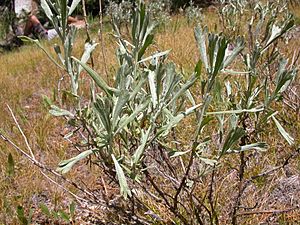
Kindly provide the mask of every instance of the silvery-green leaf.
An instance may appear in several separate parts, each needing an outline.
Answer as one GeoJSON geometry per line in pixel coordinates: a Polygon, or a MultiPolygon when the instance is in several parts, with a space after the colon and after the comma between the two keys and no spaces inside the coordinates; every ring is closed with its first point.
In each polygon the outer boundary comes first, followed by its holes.
{"type": "Polygon", "coordinates": [[[197,80],[198,78],[197,74],[193,74],[189,80],[183,85],[181,87],[175,94],[173,98],[172,98],[168,104],[169,105],[173,103],[174,102],[188,90],[197,80]]]}
{"type": "Polygon", "coordinates": [[[59,172],[63,173],[63,174],[68,172],[74,165],[74,164],[90,155],[95,151],[93,150],[88,150],[81,153],[75,157],[72,158],[67,160],[63,160],[63,161],[59,163],[58,168],[56,170],[59,172]]]}
{"type": "Polygon", "coordinates": [[[123,194],[124,199],[127,199],[127,196],[131,196],[131,192],[128,186],[126,178],[124,172],[122,168],[119,164],[114,155],[113,154],[111,155],[115,166],[116,172],[120,187],[120,192],[122,196],[123,194]]]}
{"type": "Polygon", "coordinates": [[[168,55],[171,50],[167,50],[167,51],[157,53],[153,55],[143,59],[139,61],[138,62],[138,63],[142,63],[153,59],[153,58],[157,58],[168,55]]]}
{"type": "Polygon", "coordinates": [[[170,120],[165,126],[161,127],[158,131],[158,133],[162,133],[161,136],[166,136],[169,132],[171,129],[172,128],[174,127],[185,117],[183,113],[180,114],[176,116],[171,118],[170,120]]]}
{"type": "Polygon", "coordinates": [[[230,81],[226,81],[225,84],[226,89],[227,97],[230,97],[232,93],[232,90],[230,81]]]}
{"type": "Polygon", "coordinates": [[[171,158],[172,158],[184,155],[192,150],[188,150],[183,152],[177,151],[172,153],[170,157],[171,158]]]}
{"type": "MultiPolygon", "coordinates": [[[[209,70],[208,60],[206,50],[206,43],[205,34],[202,30],[199,26],[195,28],[195,37],[197,41],[199,50],[200,52],[201,59],[204,64],[207,71],[209,70]]],[[[206,29],[205,27],[204,29],[206,29]]]]}
{"type": "Polygon", "coordinates": [[[253,90],[251,95],[248,100],[247,105],[248,108],[252,107],[252,105],[256,98],[258,96],[262,89],[262,87],[258,87],[253,90]]]}
{"type": "Polygon", "coordinates": [[[114,93],[119,93],[119,90],[118,90],[107,85],[107,84],[102,77],[98,74],[91,68],[87,65],[74,57],[71,58],[73,59],[81,65],[87,72],[92,78],[98,86],[99,87],[106,93],[111,96],[113,92],[114,93]]]}
{"type": "Polygon", "coordinates": [[[196,102],[193,96],[190,91],[191,90],[187,90],[185,93],[185,95],[186,95],[190,102],[193,106],[196,105],[196,102]]]}
{"type": "Polygon", "coordinates": [[[230,114],[229,123],[230,129],[235,129],[237,127],[238,123],[238,118],[239,118],[236,114],[232,114],[231,116],[230,114]]]}
{"type": "MultiPolygon", "coordinates": [[[[89,59],[91,55],[91,54],[94,50],[98,44],[99,43],[96,43],[92,44],[88,42],[86,43],[85,44],[85,50],[81,58],[81,62],[83,63],[87,63],[87,62],[89,59]]],[[[82,66],[79,66],[78,74],[79,72],[80,74],[83,68],[82,67],[82,66]]]]}
{"type": "Polygon", "coordinates": [[[150,133],[152,129],[150,126],[145,133],[142,129],[141,133],[141,137],[140,144],[134,154],[132,158],[132,161],[135,166],[139,161],[143,154],[148,140],[150,135],[150,133]]]}
{"type": "Polygon", "coordinates": [[[41,0],[41,6],[49,20],[52,21],[53,15],[53,14],[46,0],[41,0]]]}
{"type": "Polygon", "coordinates": [[[236,153],[244,151],[252,150],[261,151],[266,151],[268,147],[268,144],[264,143],[265,142],[261,142],[259,143],[255,143],[242,146],[240,146],[240,147],[233,150],[230,149],[225,152],[229,153],[236,153]]]}
{"type": "Polygon", "coordinates": [[[225,58],[224,65],[223,67],[225,68],[231,64],[238,55],[239,54],[240,54],[242,50],[243,50],[245,46],[245,43],[243,39],[244,38],[238,37],[236,46],[234,48],[231,53],[232,54],[230,54],[225,58]]]}
{"type": "Polygon", "coordinates": [[[294,138],[289,135],[282,126],[279,122],[275,117],[276,116],[272,116],[272,118],[276,125],[279,131],[284,138],[290,145],[294,144],[294,138]]]}
{"type": "Polygon", "coordinates": [[[155,75],[155,71],[149,71],[148,76],[149,85],[152,99],[153,108],[156,108],[158,99],[157,98],[156,82],[155,75]]]}
{"type": "Polygon", "coordinates": [[[165,108],[164,110],[165,114],[169,119],[169,122],[165,125],[160,128],[157,133],[160,134],[162,135],[160,136],[165,136],[170,132],[171,128],[175,127],[180,121],[188,115],[195,111],[195,110],[201,106],[202,106],[202,104],[198,104],[198,105],[193,106],[189,108],[184,112],[182,112],[175,116],[173,116],[169,110],[165,108]]]}
{"type": "Polygon", "coordinates": [[[285,33],[291,28],[294,26],[294,21],[291,16],[290,18],[288,18],[286,23],[281,27],[280,27],[275,24],[273,24],[271,32],[271,35],[266,44],[266,45],[263,50],[264,51],[276,40],[285,33]]]}
{"type": "Polygon", "coordinates": [[[213,68],[213,76],[216,76],[220,70],[222,70],[224,67],[225,54],[228,44],[227,39],[226,41],[225,37],[221,38],[221,36],[218,40],[217,45],[217,47],[215,51],[216,56],[215,61],[213,68]]]}
{"type": "Polygon", "coordinates": [[[279,68],[276,77],[275,81],[276,87],[274,92],[272,95],[273,100],[277,95],[282,93],[285,91],[296,76],[297,74],[297,70],[295,69],[288,70],[287,67],[287,60],[285,59],[280,59],[279,64],[279,68]]]}
{"type": "Polygon", "coordinates": [[[209,166],[214,166],[219,162],[216,160],[210,159],[201,157],[197,157],[206,164],[211,165],[209,166]]]}
{"type": "Polygon", "coordinates": [[[231,130],[230,131],[227,136],[223,145],[221,152],[220,156],[221,155],[225,154],[231,147],[245,135],[245,131],[241,128],[238,127],[231,130]]]}
{"type": "Polygon", "coordinates": [[[144,101],[144,102],[139,105],[138,106],[129,116],[126,115],[121,118],[116,133],[120,132],[121,130],[136,118],[138,114],[145,110],[149,104],[151,100],[149,98],[144,101]]]}
{"type": "Polygon", "coordinates": [[[49,113],[55,116],[67,116],[74,117],[74,114],[73,114],[69,111],[62,109],[54,105],[51,105],[51,110],[50,108],[49,113]]]}
{"type": "Polygon", "coordinates": [[[135,87],[133,91],[130,93],[130,97],[129,100],[133,99],[134,98],[135,98],[138,93],[142,88],[144,84],[145,84],[147,80],[146,76],[142,76],[141,78],[140,76],[140,79],[138,83],[135,87]]]}
{"type": "Polygon", "coordinates": [[[68,15],[70,16],[76,8],[78,4],[79,4],[81,0],[73,0],[71,5],[69,9],[68,15]]]}
{"type": "Polygon", "coordinates": [[[145,52],[148,47],[153,43],[154,36],[155,35],[152,34],[148,35],[144,42],[142,43],[144,43],[143,47],[139,50],[138,56],[138,60],[142,60],[141,59],[145,52]]]}
{"type": "Polygon", "coordinates": [[[238,114],[247,112],[251,113],[260,112],[264,110],[264,107],[258,107],[256,108],[248,109],[232,110],[223,111],[213,112],[207,112],[206,115],[212,115],[227,114],[238,114]]]}
{"type": "Polygon", "coordinates": [[[112,129],[114,130],[119,120],[119,117],[125,104],[127,103],[129,98],[129,94],[128,91],[123,90],[117,98],[117,102],[114,107],[113,109],[112,116],[112,121],[113,127],[112,129]]]}
{"type": "Polygon", "coordinates": [[[281,28],[275,24],[273,24],[271,32],[271,35],[266,44],[267,46],[272,42],[273,42],[274,39],[279,36],[281,32],[281,28]]]}

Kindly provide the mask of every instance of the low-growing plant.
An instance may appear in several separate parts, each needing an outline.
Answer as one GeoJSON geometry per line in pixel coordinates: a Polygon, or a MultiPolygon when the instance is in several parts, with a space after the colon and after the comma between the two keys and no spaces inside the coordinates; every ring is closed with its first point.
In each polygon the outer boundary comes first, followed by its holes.
{"type": "Polygon", "coordinates": [[[70,224],[74,224],[75,208],[75,204],[73,201],[69,206],[68,212],[66,212],[62,210],[50,210],[48,206],[44,204],[40,204],[40,208],[42,212],[47,218],[48,220],[54,224],[60,223],[58,222],[61,221],[61,220],[70,224]]]}
{"type": "Polygon", "coordinates": [[[199,7],[195,5],[193,1],[190,1],[189,6],[185,8],[185,15],[189,24],[198,23],[202,22],[203,18],[203,15],[200,8],[199,7]]]}
{"type": "Polygon", "coordinates": [[[20,224],[25,225],[30,225],[32,221],[33,209],[30,209],[28,214],[28,216],[25,212],[23,207],[22,206],[18,206],[16,210],[17,216],[19,220],[20,224]]]}
{"type": "Polygon", "coordinates": [[[120,25],[128,24],[130,21],[132,14],[133,6],[132,2],[123,0],[119,3],[112,1],[110,1],[108,6],[106,10],[106,14],[120,27],[122,26],[120,25]]]}
{"type": "Polygon", "coordinates": [[[152,20],[154,21],[159,25],[166,25],[170,20],[171,9],[171,5],[172,5],[170,0],[158,1],[160,0],[156,0],[154,1],[150,1],[147,7],[149,8],[147,9],[150,15],[152,20]]]}
{"type": "Polygon", "coordinates": [[[1,5],[0,6],[0,21],[1,19],[0,26],[0,40],[2,40],[6,38],[7,34],[11,31],[13,23],[13,21],[15,17],[14,13],[12,11],[12,3],[8,1],[3,1],[1,5]]]}

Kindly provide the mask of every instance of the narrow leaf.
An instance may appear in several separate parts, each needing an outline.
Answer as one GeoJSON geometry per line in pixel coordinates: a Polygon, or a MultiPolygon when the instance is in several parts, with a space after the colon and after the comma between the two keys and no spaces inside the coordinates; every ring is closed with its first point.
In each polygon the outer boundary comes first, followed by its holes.
{"type": "Polygon", "coordinates": [[[84,63],[73,57],[71,58],[73,59],[81,65],[87,72],[92,78],[98,86],[99,87],[107,94],[111,96],[112,96],[113,93],[118,93],[120,92],[116,89],[108,86],[107,84],[101,76],[94,71],[94,70],[84,63]]]}
{"type": "Polygon", "coordinates": [[[168,55],[171,50],[167,50],[167,51],[157,53],[153,55],[143,59],[139,61],[138,62],[138,63],[142,63],[153,59],[156,58],[157,58],[168,55]]]}
{"type": "Polygon", "coordinates": [[[268,146],[266,143],[262,142],[258,143],[255,143],[242,146],[239,147],[239,148],[232,150],[230,149],[225,152],[229,153],[237,153],[250,150],[263,151],[267,151],[265,150],[269,147],[268,146]]]}
{"type": "Polygon", "coordinates": [[[70,159],[61,161],[58,166],[59,166],[56,170],[59,172],[64,173],[62,174],[69,172],[70,170],[74,165],[74,164],[83,159],[92,154],[95,150],[88,150],[81,153],[75,157],[74,157],[70,159]]]}
{"type": "Polygon", "coordinates": [[[154,71],[149,71],[148,78],[149,84],[152,100],[153,108],[156,108],[158,99],[157,96],[156,84],[155,73],[154,71]]]}
{"type": "Polygon", "coordinates": [[[141,141],[140,139],[141,144],[139,145],[132,158],[133,158],[133,164],[136,165],[139,161],[143,154],[148,140],[150,135],[150,133],[152,129],[150,126],[146,132],[145,134],[143,130],[141,132],[141,141]]]}
{"type": "Polygon", "coordinates": [[[191,151],[192,150],[186,150],[188,151],[180,152],[181,151],[172,152],[170,158],[173,158],[184,155],[191,151]]]}
{"type": "Polygon", "coordinates": [[[11,153],[9,153],[7,163],[7,172],[8,176],[13,176],[15,173],[15,165],[13,157],[11,153]]]}
{"type": "MultiPolygon", "coordinates": [[[[85,46],[85,50],[81,58],[81,62],[85,64],[86,64],[89,59],[91,55],[91,54],[94,50],[98,44],[96,43],[92,44],[90,43],[86,43],[85,46]]],[[[81,72],[83,68],[84,67],[80,66],[78,72],[78,73],[82,73],[81,72]]]]}
{"type": "Polygon", "coordinates": [[[60,108],[54,105],[51,105],[51,110],[49,110],[49,113],[53,115],[54,116],[66,116],[75,117],[73,116],[75,115],[70,112],[66,110],[60,108]]]}
{"type": "Polygon", "coordinates": [[[131,193],[127,183],[126,178],[124,174],[123,170],[116,159],[114,155],[113,154],[111,155],[114,163],[120,187],[120,191],[121,195],[123,195],[124,198],[127,199],[127,196],[131,196],[131,193]]]}
{"type": "Polygon", "coordinates": [[[52,17],[53,19],[53,14],[47,2],[45,1],[47,0],[41,0],[41,6],[49,20],[52,22],[53,22],[52,17]]]}
{"type": "Polygon", "coordinates": [[[261,107],[257,108],[248,109],[232,110],[225,111],[211,112],[207,112],[206,115],[213,115],[228,114],[238,114],[248,112],[248,113],[252,113],[259,112],[264,110],[264,107],[261,107]]]}
{"type": "Polygon", "coordinates": [[[272,118],[276,125],[279,131],[284,138],[289,144],[290,145],[294,144],[294,138],[289,135],[282,126],[279,122],[275,117],[276,116],[272,116],[272,118]]]}
{"type": "Polygon", "coordinates": [[[225,154],[231,147],[245,135],[245,131],[241,128],[237,127],[237,128],[231,130],[228,134],[224,143],[221,153],[221,155],[225,154]]]}
{"type": "Polygon", "coordinates": [[[76,8],[78,4],[79,4],[81,0],[73,0],[71,5],[69,9],[68,15],[70,16],[76,8]]]}
{"type": "Polygon", "coordinates": [[[242,50],[243,50],[245,46],[245,43],[243,39],[244,38],[238,37],[237,42],[237,44],[233,50],[230,55],[225,58],[224,65],[223,67],[225,68],[231,64],[238,55],[239,54],[240,54],[242,50]]]}
{"type": "Polygon", "coordinates": [[[47,217],[51,217],[51,213],[47,206],[45,204],[41,203],[40,206],[41,212],[45,214],[47,217]]]}
{"type": "Polygon", "coordinates": [[[125,115],[125,116],[121,118],[118,128],[119,129],[115,132],[117,133],[119,132],[126,126],[136,118],[138,114],[145,110],[149,104],[151,100],[149,99],[146,100],[137,107],[130,115],[130,116],[125,115]]]}
{"type": "Polygon", "coordinates": [[[119,97],[118,98],[117,103],[116,103],[112,113],[112,122],[113,126],[112,130],[114,130],[119,120],[120,119],[118,119],[121,113],[124,106],[128,101],[130,95],[129,95],[128,91],[124,91],[126,90],[122,91],[119,97]]]}
{"type": "Polygon", "coordinates": [[[197,41],[199,50],[200,52],[201,59],[204,64],[207,71],[209,70],[208,60],[206,50],[206,42],[205,35],[201,28],[199,26],[195,28],[195,37],[197,41]]]}
{"type": "Polygon", "coordinates": [[[212,166],[214,166],[218,163],[217,160],[209,159],[201,157],[197,157],[206,164],[212,166]]]}

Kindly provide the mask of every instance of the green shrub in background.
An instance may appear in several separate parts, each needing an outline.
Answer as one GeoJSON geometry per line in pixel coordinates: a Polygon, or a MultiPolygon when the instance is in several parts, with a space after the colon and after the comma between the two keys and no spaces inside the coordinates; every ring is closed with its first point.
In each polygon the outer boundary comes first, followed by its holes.
{"type": "MultiPolygon", "coordinates": [[[[171,215],[173,224],[218,224],[221,209],[218,204],[219,195],[214,192],[214,183],[218,176],[218,171],[225,161],[238,155],[234,167],[238,169],[240,187],[247,185],[252,181],[245,178],[248,151],[261,154],[269,148],[263,139],[267,126],[276,127],[288,144],[293,145],[294,141],[278,119],[278,112],[274,106],[275,101],[280,101],[283,93],[295,78],[297,71],[294,65],[288,66],[288,62],[277,49],[272,50],[278,41],[293,25],[293,18],[285,10],[282,17],[273,16],[279,13],[278,8],[263,4],[258,1],[251,1],[255,6],[245,4],[243,9],[226,8],[219,13],[223,21],[235,27],[233,10],[249,10],[252,20],[248,20],[250,28],[256,26],[255,32],[249,30],[250,37],[245,38],[238,35],[229,36],[227,32],[218,34],[210,32],[206,26],[196,26],[195,37],[199,50],[200,59],[189,76],[184,76],[168,58],[170,51],[149,52],[149,47],[153,44],[155,26],[151,21],[145,5],[140,2],[132,12],[130,38],[125,40],[120,33],[120,21],[115,20],[114,31],[118,47],[117,51],[118,67],[113,84],[109,84],[103,77],[87,65],[90,55],[97,45],[92,42],[85,44],[85,50],[81,57],[73,56],[72,49],[76,36],[76,28],[67,27],[66,19],[75,9],[79,1],[73,1],[71,8],[63,1],[52,2],[47,0],[42,0],[42,6],[47,16],[58,32],[61,43],[54,47],[57,57],[51,57],[38,41],[33,41],[44,50],[57,67],[70,76],[70,92],[75,104],[66,110],[63,105],[57,106],[49,102],[51,108],[50,113],[55,116],[63,116],[73,128],[66,138],[77,136],[80,153],[60,162],[57,170],[63,174],[68,172],[81,160],[87,160],[101,171],[112,185],[118,185],[122,200],[118,196],[103,201],[102,196],[82,195],[85,200],[92,204],[101,204],[122,216],[113,218],[118,222],[134,221],[145,224],[165,221],[164,214],[171,215]],[[92,82],[89,96],[81,95],[80,87],[81,73],[84,69],[89,75],[92,82]],[[199,190],[202,180],[211,180],[210,186],[203,195],[199,190]],[[183,140],[181,131],[188,121],[189,125],[189,140],[183,140]],[[275,68],[276,74],[271,83],[269,73],[271,63],[275,68]],[[59,12],[59,17],[54,16],[54,11],[59,12]],[[212,131],[216,131],[216,136],[212,136],[212,131]]],[[[241,197],[245,188],[235,188],[236,195],[230,216],[232,224],[238,224],[237,216],[241,205],[241,197]]],[[[31,40],[24,36],[23,40],[31,40]]]]}
{"type": "Polygon", "coordinates": [[[14,17],[14,12],[13,14],[12,8],[11,1],[7,0],[3,0],[0,5],[0,40],[5,38],[8,33],[9,33],[11,25],[12,25],[14,17]]]}

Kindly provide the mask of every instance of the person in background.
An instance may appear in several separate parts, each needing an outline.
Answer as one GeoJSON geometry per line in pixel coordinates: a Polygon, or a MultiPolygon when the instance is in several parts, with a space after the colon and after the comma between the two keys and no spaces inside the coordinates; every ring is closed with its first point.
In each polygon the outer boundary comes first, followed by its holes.
{"type": "MultiPolygon", "coordinates": [[[[0,0],[0,9],[8,10],[15,15],[10,17],[14,19],[10,23],[11,30],[6,35],[5,40],[0,42],[0,49],[11,50],[22,45],[22,41],[17,36],[28,36],[32,38],[39,38],[43,39],[50,40],[54,38],[58,35],[55,29],[46,29],[42,24],[36,15],[40,11],[38,10],[39,0],[0,0]]],[[[78,28],[84,28],[85,24],[84,20],[74,17],[69,16],[67,21],[70,26],[75,26],[78,28]]]]}
{"type": "MultiPolygon", "coordinates": [[[[26,35],[24,36],[29,36],[33,35],[34,37],[41,38],[48,40],[52,39],[58,35],[55,29],[51,29],[47,30],[41,23],[38,18],[34,15],[29,15],[26,23],[24,28],[20,27],[22,26],[17,27],[16,31],[15,32],[17,36],[21,36],[26,35]]],[[[77,28],[81,28],[85,26],[85,25],[84,21],[73,17],[69,16],[67,20],[67,21],[70,26],[76,26],[77,28]]]]}

